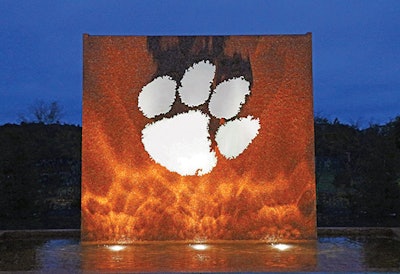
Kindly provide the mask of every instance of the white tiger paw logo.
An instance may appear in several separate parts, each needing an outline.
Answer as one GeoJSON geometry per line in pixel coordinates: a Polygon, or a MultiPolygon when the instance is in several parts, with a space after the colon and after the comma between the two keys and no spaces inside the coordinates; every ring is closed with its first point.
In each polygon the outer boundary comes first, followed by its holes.
{"type": "Polygon", "coordinates": [[[189,175],[196,175],[200,176],[211,172],[217,163],[217,157],[215,152],[212,148],[209,130],[210,115],[201,111],[198,107],[204,104],[208,105],[209,113],[216,118],[226,122],[219,127],[215,134],[215,141],[220,153],[228,159],[236,158],[246,149],[257,135],[260,128],[259,119],[251,116],[235,119],[250,92],[250,83],[242,77],[229,79],[217,85],[213,92],[211,88],[216,68],[210,61],[201,61],[186,70],[179,85],[169,76],[158,77],[142,88],[138,100],[138,106],[146,118],[158,118],[154,122],[147,124],[142,131],[142,142],[145,149],[153,160],[171,171],[184,176],[189,175]],[[160,116],[169,113],[178,96],[187,109],[185,112],[176,114],[169,118],[160,116]]]}

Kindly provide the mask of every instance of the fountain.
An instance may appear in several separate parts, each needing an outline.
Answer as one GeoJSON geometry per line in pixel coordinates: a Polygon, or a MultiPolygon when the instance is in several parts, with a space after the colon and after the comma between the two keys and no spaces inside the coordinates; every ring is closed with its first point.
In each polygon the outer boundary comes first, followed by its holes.
{"type": "Polygon", "coordinates": [[[263,271],[321,272],[342,271],[350,272],[381,271],[399,272],[400,268],[400,232],[398,228],[319,228],[317,237],[315,201],[311,53],[311,35],[264,36],[158,37],[84,36],[84,88],[82,172],[82,230],[0,231],[0,271],[33,271],[54,273],[99,272],[253,272],[263,271]]]}
{"type": "Polygon", "coordinates": [[[253,240],[267,242],[309,240],[316,240],[316,227],[311,50],[311,34],[272,36],[188,36],[176,37],[98,36],[84,35],[83,147],[82,152],[82,218],[81,239],[85,243],[125,244],[152,241],[178,241],[202,243],[237,240],[253,240]]]}

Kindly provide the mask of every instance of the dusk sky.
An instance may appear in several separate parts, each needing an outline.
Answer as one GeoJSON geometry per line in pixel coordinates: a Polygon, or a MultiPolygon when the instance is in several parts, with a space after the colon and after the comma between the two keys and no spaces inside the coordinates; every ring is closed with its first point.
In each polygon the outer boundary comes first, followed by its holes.
{"type": "Polygon", "coordinates": [[[338,118],[342,122],[367,126],[371,123],[383,124],[400,115],[400,1],[370,1],[366,0],[352,1],[319,1],[203,0],[163,0],[97,1],[13,0],[0,0],[0,124],[17,123],[19,114],[27,114],[30,105],[39,99],[46,102],[57,101],[64,107],[63,123],[81,124],[82,86],[82,34],[87,33],[93,35],[242,35],[301,34],[312,32],[313,41],[314,112],[330,119],[338,118]]]}

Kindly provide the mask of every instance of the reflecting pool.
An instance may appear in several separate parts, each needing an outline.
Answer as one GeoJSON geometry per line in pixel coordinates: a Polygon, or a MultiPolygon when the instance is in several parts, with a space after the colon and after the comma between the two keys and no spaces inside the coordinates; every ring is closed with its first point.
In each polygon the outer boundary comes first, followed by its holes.
{"type": "Polygon", "coordinates": [[[81,244],[78,237],[61,238],[53,237],[49,238],[17,240],[13,239],[4,239],[0,241],[0,271],[11,271],[74,272],[95,272],[99,271],[116,272],[201,272],[280,271],[301,271],[314,272],[337,271],[400,271],[400,238],[384,236],[356,236],[320,236],[317,241],[297,243],[289,243],[234,242],[216,243],[212,244],[198,243],[189,244],[168,242],[128,245],[95,245],[81,244]]]}

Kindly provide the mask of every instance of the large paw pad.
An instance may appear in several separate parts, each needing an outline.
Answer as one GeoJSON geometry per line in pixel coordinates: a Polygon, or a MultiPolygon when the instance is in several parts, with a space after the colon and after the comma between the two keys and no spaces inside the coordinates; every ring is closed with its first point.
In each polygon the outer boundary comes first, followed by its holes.
{"type": "Polygon", "coordinates": [[[216,67],[208,61],[203,61],[195,64],[186,70],[179,85],[169,76],[158,77],[142,88],[138,100],[138,106],[146,118],[161,118],[154,122],[147,124],[142,131],[142,142],[146,151],[154,161],[172,171],[182,175],[203,175],[209,173],[217,165],[217,157],[211,146],[209,127],[210,119],[220,119],[229,120],[219,127],[215,135],[215,140],[220,153],[228,159],[236,158],[246,149],[257,135],[260,128],[259,119],[249,116],[245,118],[233,118],[239,114],[241,108],[250,92],[250,83],[242,77],[230,79],[218,84],[215,89],[211,91],[216,67]],[[182,103],[191,109],[182,113],[176,114],[169,118],[160,116],[167,114],[171,109],[178,95],[182,103]],[[195,109],[195,108],[207,102],[209,111],[212,116],[195,109]]]}

